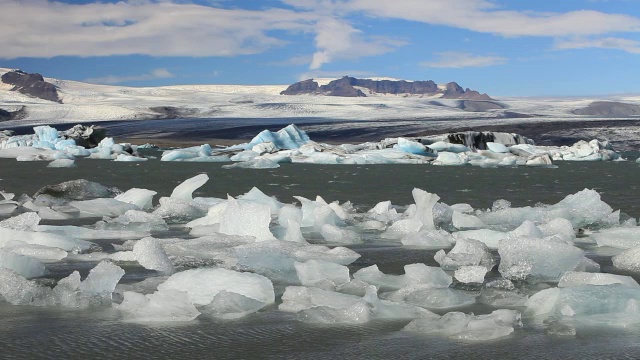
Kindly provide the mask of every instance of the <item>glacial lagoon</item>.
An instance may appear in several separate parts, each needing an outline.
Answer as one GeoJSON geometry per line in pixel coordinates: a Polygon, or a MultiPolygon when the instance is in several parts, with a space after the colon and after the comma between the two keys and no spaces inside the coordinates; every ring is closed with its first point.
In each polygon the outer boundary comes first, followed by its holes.
{"type": "MultiPolygon", "coordinates": [[[[470,343],[441,336],[407,332],[402,330],[411,320],[376,319],[362,324],[321,324],[302,321],[296,314],[277,310],[286,285],[275,282],[276,302],[253,314],[234,320],[217,319],[203,314],[194,320],[185,322],[131,322],[119,311],[108,306],[74,309],[55,307],[14,306],[3,302],[0,306],[2,322],[0,341],[3,358],[87,358],[146,357],[149,353],[161,357],[197,358],[442,358],[469,357],[488,359],[503,357],[532,358],[636,358],[640,352],[640,328],[636,325],[626,326],[579,325],[574,336],[548,335],[548,324],[523,320],[523,325],[508,336],[494,340],[470,343]]],[[[135,187],[157,191],[154,207],[159,197],[168,196],[179,183],[198,174],[207,174],[210,180],[194,192],[193,197],[236,197],[247,192],[254,186],[285,204],[295,202],[294,195],[313,199],[319,194],[327,201],[352,202],[358,212],[365,212],[381,201],[390,200],[394,205],[405,206],[413,203],[412,188],[419,188],[439,195],[442,202],[449,204],[466,203],[477,209],[491,208],[495,200],[506,199],[515,207],[553,204],[585,188],[596,189],[604,202],[632,217],[640,217],[640,208],[635,196],[640,167],[635,162],[562,162],[556,169],[528,167],[489,169],[477,167],[442,167],[418,165],[344,165],[284,164],[278,169],[223,169],[220,163],[168,163],[153,159],[139,164],[93,160],[77,160],[75,168],[48,168],[45,162],[17,162],[11,159],[1,159],[0,183],[5,191],[32,196],[41,187],[74,179],[86,179],[125,191],[135,187]]],[[[345,245],[362,256],[349,266],[351,274],[375,263],[384,274],[401,275],[406,264],[421,263],[435,267],[434,256],[438,250],[403,245],[395,241],[374,239],[360,244],[345,245]]],[[[133,263],[119,263],[126,272],[116,290],[115,301],[121,301],[122,289],[145,279],[157,277],[158,273],[133,263]]],[[[57,280],[78,269],[83,278],[99,261],[64,260],[48,264],[51,278],[57,280]]],[[[602,272],[621,273],[611,265],[611,255],[620,251],[581,244],[586,256],[600,264],[602,272]]],[[[477,303],[454,309],[478,315],[491,313],[495,307],[477,303]]],[[[44,220],[40,224],[92,226],[99,218],[60,221],[44,220]]],[[[454,289],[476,296],[481,292],[482,286],[454,282],[454,289]]],[[[179,226],[172,225],[167,237],[191,237],[179,226]]],[[[123,241],[94,239],[107,252],[114,252],[109,244],[123,241]]],[[[495,267],[486,277],[485,284],[501,277],[495,267]]],[[[309,241],[323,243],[322,238],[309,241]]],[[[44,278],[43,285],[53,282],[44,278]]],[[[160,155],[152,150],[148,155],[160,155]]],[[[435,311],[441,315],[448,311],[435,311]]]]}

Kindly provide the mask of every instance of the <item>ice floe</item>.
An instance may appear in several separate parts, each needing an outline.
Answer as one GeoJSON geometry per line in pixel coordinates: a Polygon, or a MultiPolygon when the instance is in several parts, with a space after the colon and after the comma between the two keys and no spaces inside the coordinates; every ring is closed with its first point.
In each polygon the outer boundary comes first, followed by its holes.
{"type": "MultiPolygon", "coordinates": [[[[222,167],[230,169],[240,168],[249,169],[277,169],[281,163],[352,164],[429,164],[450,166],[471,165],[485,167],[518,166],[537,166],[552,167],[554,161],[602,161],[621,160],[621,155],[614,151],[609,142],[596,140],[580,141],[571,146],[536,146],[531,140],[516,134],[493,132],[467,132],[410,138],[406,137],[388,138],[380,141],[353,145],[349,144],[333,145],[315,142],[309,138],[305,131],[292,124],[276,132],[265,130],[256,135],[250,142],[223,148],[214,148],[208,144],[186,148],[166,150],[161,156],[161,161],[198,162],[235,162],[222,167]]],[[[112,138],[105,137],[95,147],[85,148],[86,143],[48,126],[36,126],[33,135],[10,136],[0,139],[0,157],[15,158],[20,161],[50,161],[50,167],[73,167],[77,158],[101,159],[128,162],[140,162],[149,160],[138,152],[138,146],[125,143],[119,144],[112,138]]]]}
{"type": "Polygon", "coordinates": [[[637,224],[624,219],[599,197],[596,191],[585,189],[554,204],[515,208],[505,200],[496,201],[491,209],[474,209],[468,204],[447,205],[438,195],[417,188],[412,191],[413,203],[402,207],[383,200],[370,209],[316,198],[275,199],[255,187],[246,193],[224,198],[194,197],[193,192],[207,184],[209,176],[201,173],[177,186],[170,197],[155,198],[154,190],[134,188],[122,192],[82,180],[44,188],[33,198],[2,191],[2,196],[14,206],[0,221],[0,294],[5,301],[15,305],[109,308],[121,315],[124,322],[187,322],[202,316],[228,320],[274,311],[294,313],[296,319],[309,323],[352,324],[397,319],[411,321],[404,330],[420,336],[442,336],[461,341],[485,341],[507,336],[520,328],[520,310],[524,310],[524,322],[542,323],[548,334],[570,334],[582,331],[580,326],[634,326],[640,323],[639,286],[634,278],[640,270],[637,224]],[[423,262],[404,264],[404,271],[361,257],[360,250],[382,246],[435,253],[433,260],[426,256],[423,262]],[[595,247],[605,247],[618,274],[602,273],[608,269],[591,259],[595,247]],[[40,225],[46,212],[64,215],[59,225],[40,225]],[[142,269],[145,278],[120,282],[125,273],[142,269]],[[479,305],[492,307],[493,313],[471,313],[479,305]],[[69,225],[68,219],[83,219],[90,222],[94,225],[69,225]],[[50,276],[50,270],[60,271],[59,263],[67,274],[50,276]],[[77,270],[92,269],[84,280],[77,270]],[[586,229],[589,236],[575,234],[586,229]]]}

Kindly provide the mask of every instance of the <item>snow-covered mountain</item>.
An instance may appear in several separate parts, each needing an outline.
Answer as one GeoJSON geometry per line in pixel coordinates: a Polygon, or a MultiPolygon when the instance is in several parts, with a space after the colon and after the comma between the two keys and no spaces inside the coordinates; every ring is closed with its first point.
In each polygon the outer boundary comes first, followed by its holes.
{"type": "MultiPolygon", "coordinates": [[[[4,124],[25,124],[67,122],[146,119],[181,118],[325,118],[348,120],[375,120],[396,119],[413,120],[474,119],[537,118],[571,119],[598,116],[634,116],[640,113],[640,97],[621,97],[605,99],[583,98],[548,99],[528,98],[504,98],[493,100],[453,99],[407,96],[328,97],[308,95],[285,96],[280,94],[288,85],[190,85],[151,87],[130,87],[92,84],[44,77],[45,81],[55,85],[60,103],[46,100],[14,91],[14,85],[0,83],[0,120],[10,121],[4,124]]],[[[12,70],[0,68],[0,76],[12,70]]]]}

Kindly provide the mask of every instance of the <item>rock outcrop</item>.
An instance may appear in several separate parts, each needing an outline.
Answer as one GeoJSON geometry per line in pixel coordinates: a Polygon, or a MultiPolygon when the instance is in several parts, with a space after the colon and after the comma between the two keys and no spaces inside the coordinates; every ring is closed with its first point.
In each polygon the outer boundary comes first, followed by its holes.
{"type": "Polygon", "coordinates": [[[6,84],[13,85],[12,91],[17,91],[23,94],[34,97],[54,102],[62,103],[59,97],[56,86],[45,81],[42,75],[37,73],[31,74],[18,70],[6,72],[1,78],[1,81],[6,84]]]}
{"type": "Polygon", "coordinates": [[[0,109],[0,122],[5,121],[14,120],[18,120],[24,118],[26,115],[25,107],[21,106],[20,108],[14,111],[10,111],[5,109],[0,109]]]}
{"type": "Polygon", "coordinates": [[[325,85],[320,86],[317,82],[312,79],[308,79],[291,85],[285,90],[281,92],[281,95],[297,95],[306,94],[332,96],[355,97],[365,97],[367,92],[371,94],[414,95],[425,95],[430,96],[441,95],[441,98],[450,99],[487,100],[493,100],[486,94],[481,94],[476,91],[468,89],[464,89],[455,82],[451,82],[445,85],[442,89],[434,82],[430,80],[426,81],[384,80],[362,79],[346,76],[340,79],[334,80],[325,85]]]}
{"type": "Polygon", "coordinates": [[[597,116],[612,117],[619,117],[636,116],[640,115],[640,105],[630,104],[618,102],[602,101],[595,101],[586,107],[574,110],[573,113],[577,115],[597,116]]]}

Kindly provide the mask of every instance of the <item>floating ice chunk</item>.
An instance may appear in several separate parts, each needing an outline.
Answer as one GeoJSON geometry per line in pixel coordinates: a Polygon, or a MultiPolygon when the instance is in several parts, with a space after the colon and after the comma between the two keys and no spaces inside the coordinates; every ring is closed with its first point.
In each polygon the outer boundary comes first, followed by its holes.
{"type": "Polygon", "coordinates": [[[504,145],[500,143],[492,142],[488,142],[486,143],[488,150],[489,150],[496,153],[509,153],[509,149],[504,145]]]}
{"type": "Polygon", "coordinates": [[[454,144],[441,141],[438,141],[428,145],[429,148],[438,152],[439,152],[461,153],[470,151],[471,150],[467,147],[461,144],[454,144]]]}
{"type": "Polygon", "coordinates": [[[631,287],[640,287],[636,281],[632,277],[605,273],[574,272],[566,272],[560,279],[558,285],[559,288],[580,286],[585,285],[599,285],[622,284],[631,287]]]}
{"type": "Polygon", "coordinates": [[[464,214],[454,210],[452,220],[453,226],[458,229],[482,228],[486,225],[478,218],[476,216],[464,214]]]}
{"type": "Polygon", "coordinates": [[[455,242],[453,238],[450,234],[445,231],[441,230],[424,230],[419,232],[409,233],[403,237],[402,237],[401,241],[403,245],[424,247],[431,248],[446,248],[451,246],[455,242]]]}
{"type": "Polygon", "coordinates": [[[351,230],[345,229],[340,228],[334,225],[328,224],[324,224],[321,228],[320,232],[322,236],[328,243],[343,244],[355,244],[362,243],[361,237],[355,232],[351,230]]]}
{"type": "Polygon", "coordinates": [[[364,221],[356,224],[355,227],[362,231],[382,231],[386,230],[387,226],[382,222],[375,220],[367,220],[369,221],[364,221]]]}
{"type": "Polygon", "coordinates": [[[71,159],[57,159],[49,163],[47,167],[54,168],[67,168],[76,167],[75,161],[71,159]]]}
{"type": "Polygon", "coordinates": [[[501,240],[506,239],[508,235],[508,233],[487,229],[481,229],[477,230],[460,231],[453,234],[453,237],[459,240],[462,239],[471,239],[479,241],[483,243],[490,249],[498,249],[501,240]]]}
{"type": "Polygon", "coordinates": [[[140,156],[134,156],[127,154],[118,154],[114,161],[123,162],[141,162],[148,161],[148,158],[138,157],[140,156]]]}
{"type": "Polygon", "coordinates": [[[518,227],[509,233],[508,236],[510,239],[513,238],[527,237],[532,238],[543,238],[544,236],[543,232],[535,225],[532,221],[526,220],[518,227]]]}
{"type": "Polygon", "coordinates": [[[295,262],[294,265],[298,277],[302,285],[312,287],[318,287],[329,290],[332,290],[351,281],[349,270],[346,266],[330,262],[312,259],[305,262],[295,262]]]}
{"type": "Polygon", "coordinates": [[[473,213],[474,210],[472,206],[468,204],[464,203],[459,203],[461,204],[455,204],[450,206],[453,211],[457,211],[464,214],[469,214],[473,213]]]}
{"type": "Polygon", "coordinates": [[[17,209],[18,205],[17,203],[13,202],[3,201],[5,202],[0,202],[0,216],[6,216],[11,214],[17,209]]]}
{"type": "Polygon", "coordinates": [[[92,217],[100,217],[104,216],[115,217],[119,216],[130,210],[139,210],[139,208],[135,205],[123,202],[115,199],[107,198],[96,199],[70,202],[69,205],[79,210],[82,215],[92,217]]]}
{"type": "Polygon", "coordinates": [[[553,165],[551,158],[546,154],[542,154],[544,155],[537,155],[532,157],[526,161],[526,166],[548,166],[553,165]]]}
{"type": "Polygon", "coordinates": [[[354,278],[376,286],[383,291],[396,290],[415,284],[419,284],[425,288],[439,288],[448,287],[452,282],[452,278],[439,268],[435,267],[429,267],[423,264],[409,264],[404,267],[405,271],[405,275],[390,275],[380,272],[376,264],[359,270],[354,274],[354,278]]]}
{"type": "Polygon", "coordinates": [[[583,257],[583,258],[578,265],[574,270],[575,271],[582,272],[599,273],[601,269],[600,265],[596,262],[586,257],[583,257]]]}
{"type": "Polygon", "coordinates": [[[261,302],[265,304],[272,304],[275,300],[273,285],[270,280],[263,276],[251,273],[244,273],[225,269],[215,268],[201,268],[180,272],[173,275],[163,283],[158,286],[158,290],[162,291],[173,289],[187,292],[192,303],[197,306],[210,304],[220,291],[226,291],[236,293],[261,302]]]}
{"type": "Polygon", "coordinates": [[[16,254],[10,251],[0,249],[0,267],[2,268],[9,269],[26,278],[33,278],[42,276],[46,274],[46,270],[44,264],[36,258],[16,254]]]}
{"type": "Polygon", "coordinates": [[[200,226],[207,226],[219,224],[222,220],[222,219],[227,207],[227,203],[228,202],[224,201],[215,205],[214,205],[208,209],[206,216],[192,221],[186,224],[185,227],[194,228],[200,226]]]}
{"type": "Polygon", "coordinates": [[[300,243],[306,243],[306,242],[301,231],[299,223],[293,220],[289,220],[286,228],[286,232],[282,240],[285,241],[300,243]]]}
{"type": "Polygon", "coordinates": [[[125,273],[123,269],[107,261],[102,261],[90,271],[87,277],[80,285],[78,289],[84,294],[111,300],[112,293],[120,280],[125,273]]]}
{"type": "Polygon", "coordinates": [[[281,167],[277,162],[266,158],[255,158],[250,160],[238,162],[234,164],[227,165],[223,165],[222,168],[227,169],[233,169],[237,168],[248,169],[272,169],[281,167]]]}
{"type": "Polygon", "coordinates": [[[516,289],[512,282],[508,280],[503,279],[501,280],[497,280],[487,283],[482,289],[478,301],[480,303],[495,307],[523,307],[528,298],[529,297],[520,291],[521,290],[516,289]]]}
{"type": "Polygon", "coordinates": [[[456,270],[461,267],[468,266],[483,266],[489,272],[495,265],[495,261],[488,247],[483,243],[479,241],[471,239],[462,238],[457,240],[454,247],[449,253],[445,255],[443,250],[439,251],[434,258],[444,270],[456,270]]]}
{"type": "Polygon", "coordinates": [[[0,227],[16,230],[25,231],[33,231],[40,221],[40,217],[36,213],[32,212],[28,212],[16,216],[11,218],[0,221],[0,227]]]}
{"type": "Polygon", "coordinates": [[[631,325],[640,323],[640,313],[638,309],[638,299],[640,295],[640,289],[637,285],[632,287],[625,286],[621,284],[599,285],[586,285],[573,287],[545,289],[531,296],[526,303],[525,315],[540,320],[552,317],[562,318],[564,316],[570,316],[578,321],[598,325],[609,325],[620,326],[631,325]]]}
{"type": "Polygon", "coordinates": [[[628,249],[640,246],[640,227],[622,228],[617,228],[605,229],[591,235],[589,237],[597,242],[598,246],[608,246],[623,249],[628,249]]]}
{"type": "Polygon", "coordinates": [[[200,308],[202,312],[217,318],[228,319],[237,319],[256,312],[264,307],[266,304],[260,301],[232,292],[222,290],[215,295],[211,303],[200,308]]]}
{"type": "Polygon", "coordinates": [[[29,281],[12,270],[4,268],[0,268],[0,295],[8,302],[14,305],[29,305],[42,306],[47,305],[47,300],[51,293],[51,289],[40,285],[33,281],[29,281]]]}
{"type": "Polygon", "coordinates": [[[419,221],[423,224],[423,229],[427,230],[431,230],[435,229],[433,211],[434,206],[440,198],[438,195],[429,193],[423,190],[416,188],[412,189],[412,193],[416,206],[415,219],[419,221]]]}
{"type": "Polygon", "coordinates": [[[134,255],[139,264],[148,269],[155,270],[163,274],[172,274],[175,270],[172,263],[167,256],[163,248],[159,242],[153,238],[145,238],[136,242],[133,248],[134,255]]]}
{"type": "Polygon", "coordinates": [[[395,222],[382,234],[381,233],[381,238],[388,239],[401,239],[407,235],[412,233],[416,233],[423,227],[423,223],[419,220],[414,218],[406,219],[399,220],[395,222]]]}
{"type": "Polygon", "coordinates": [[[193,192],[204,185],[210,178],[205,174],[200,174],[186,180],[176,187],[173,191],[170,197],[187,201],[191,201],[193,200],[192,196],[193,192]]]}
{"type": "Polygon", "coordinates": [[[513,332],[515,327],[521,327],[520,313],[514,310],[499,309],[490,314],[477,316],[469,315],[459,312],[450,312],[437,319],[417,319],[408,324],[403,330],[417,333],[447,336],[452,339],[466,341],[488,341],[507,336],[513,332]]]}
{"type": "Polygon", "coordinates": [[[106,219],[102,222],[98,222],[95,226],[97,230],[120,230],[140,232],[155,232],[166,231],[168,230],[168,226],[162,217],[157,215],[137,210],[129,210],[119,217],[112,219],[106,219]]]}
{"type": "Polygon", "coordinates": [[[427,150],[426,146],[416,141],[410,140],[405,138],[399,137],[397,140],[397,147],[403,151],[408,153],[417,154],[426,154],[427,150]]]}
{"type": "Polygon", "coordinates": [[[356,279],[376,286],[383,291],[396,290],[400,289],[408,285],[408,281],[404,275],[390,275],[382,273],[378,268],[376,264],[359,270],[352,276],[356,279]]]}
{"type": "Polygon", "coordinates": [[[44,125],[46,126],[37,126],[33,128],[37,140],[43,143],[46,142],[53,144],[57,142],[59,135],[57,129],[44,125]]]}
{"type": "Polygon", "coordinates": [[[432,164],[434,165],[455,166],[464,165],[469,162],[468,156],[464,154],[459,154],[451,152],[439,152],[437,158],[432,164]]]}
{"type": "Polygon", "coordinates": [[[250,144],[254,145],[258,144],[272,142],[278,149],[296,149],[310,141],[308,134],[293,124],[291,124],[275,133],[268,130],[264,130],[261,132],[251,140],[250,144]]]}
{"type": "Polygon", "coordinates": [[[66,251],[58,248],[39,245],[31,244],[27,244],[21,241],[13,241],[5,245],[4,249],[16,254],[33,258],[43,261],[57,261],[66,258],[68,254],[66,251]]]}
{"type": "Polygon", "coordinates": [[[500,209],[494,209],[494,211],[485,213],[479,216],[484,223],[489,225],[514,226],[518,226],[526,220],[542,223],[547,222],[560,217],[569,220],[575,228],[591,226],[610,226],[619,225],[619,212],[613,212],[612,208],[601,200],[599,195],[596,191],[586,189],[575,194],[569,195],[557,204],[543,207],[531,207],[500,209]]]}
{"type": "Polygon", "coordinates": [[[404,302],[431,310],[443,310],[465,306],[475,303],[475,297],[462,291],[448,288],[428,288],[419,284],[406,287],[394,292],[382,294],[386,299],[397,302],[404,302]]]}
{"type": "Polygon", "coordinates": [[[584,252],[578,248],[568,244],[560,242],[528,238],[524,238],[511,239],[502,241],[498,249],[501,258],[499,268],[500,272],[504,278],[526,280],[530,282],[547,281],[558,281],[563,274],[576,268],[584,256],[584,252]]]}
{"type": "Polygon", "coordinates": [[[325,246],[315,245],[306,245],[292,242],[280,241],[268,241],[238,246],[233,249],[233,254],[237,262],[235,265],[238,269],[255,272],[266,276],[274,280],[291,284],[298,283],[294,262],[303,262],[310,259],[315,259],[328,261],[343,265],[347,265],[358,259],[360,255],[354,251],[344,247],[329,248],[325,246]]]}
{"type": "Polygon", "coordinates": [[[271,153],[275,152],[279,150],[276,145],[272,142],[265,142],[254,145],[251,149],[251,150],[261,155],[265,153],[271,153]]]}
{"type": "Polygon", "coordinates": [[[145,295],[130,291],[123,292],[124,299],[122,303],[118,305],[114,305],[115,308],[126,313],[125,321],[140,322],[184,322],[193,320],[201,314],[190,301],[187,293],[182,291],[174,290],[165,290],[145,295]]]}
{"type": "Polygon", "coordinates": [[[68,225],[66,226],[38,225],[34,230],[38,232],[44,232],[82,240],[109,239],[113,240],[130,239],[139,239],[149,235],[149,233],[144,231],[111,230],[96,230],[87,228],[68,225]]]}
{"type": "Polygon", "coordinates": [[[463,283],[483,283],[485,275],[487,271],[486,267],[482,266],[462,266],[455,271],[454,277],[459,281],[463,283]]]}
{"type": "Polygon", "coordinates": [[[140,209],[147,210],[151,209],[153,198],[158,192],[145,189],[136,188],[132,188],[125,192],[116,196],[115,199],[116,200],[135,205],[140,209]]]}
{"type": "Polygon", "coordinates": [[[563,200],[552,207],[567,210],[572,218],[568,218],[574,227],[584,227],[592,224],[611,225],[619,225],[619,214],[616,220],[615,214],[610,206],[601,200],[600,194],[594,190],[585,189],[577,193],[566,196],[563,200]]]}
{"type": "Polygon", "coordinates": [[[472,315],[467,315],[461,312],[450,312],[437,319],[415,319],[402,329],[405,331],[416,332],[424,334],[434,334],[448,336],[461,332],[466,329],[467,324],[470,322],[472,315]]]}
{"type": "Polygon", "coordinates": [[[197,203],[193,201],[180,199],[171,197],[163,197],[159,199],[160,206],[153,211],[153,214],[160,216],[163,218],[168,218],[180,220],[191,220],[202,217],[206,215],[209,207],[205,205],[197,203]]]}
{"type": "Polygon", "coordinates": [[[254,159],[259,156],[259,154],[251,150],[245,150],[235,155],[230,158],[231,161],[244,162],[246,162],[254,159]]]}
{"type": "MultiPolygon", "coordinates": [[[[325,300],[326,305],[314,306],[304,309],[299,312],[299,318],[306,322],[319,323],[344,323],[348,324],[365,323],[373,319],[409,319],[429,317],[430,318],[437,318],[438,316],[424,309],[406,304],[402,304],[386,301],[380,301],[377,297],[376,292],[374,287],[369,286],[364,298],[354,297],[349,298],[336,296],[329,292],[308,294],[312,301],[314,296],[321,299],[315,299],[319,301],[325,300]],[[333,301],[327,301],[333,297],[333,301]]],[[[303,303],[307,302],[305,298],[301,297],[303,303]]]]}
{"type": "Polygon", "coordinates": [[[278,221],[279,225],[284,227],[288,227],[289,221],[293,221],[299,224],[301,224],[303,216],[302,210],[292,205],[285,205],[280,208],[278,215],[278,221]]]}
{"type": "Polygon", "coordinates": [[[626,250],[619,254],[612,257],[613,266],[618,269],[625,271],[636,273],[640,273],[640,245],[626,250]]]}
{"type": "Polygon", "coordinates": [[[335,309],[347,309],[357,304],[362,299],[357,296],[345,294],[314,288],[295,286],[288,286],[282,296],[282,302],[279,306],[279,310],[287,312],[296,312],[317,307],[327,307],[335,309]]]}
{"type": "Polygon", "coordinates": [[[342,219],[337,215],[334,209],[322,200],[321,202],[317,201],[312,201],[300,196],[295,196],[293,197],[302,203],[302,218],[300,224],[303,227],[314,227],[315,230],[320,231],[323,225],[327,224],[332,225],[342,225],[343,223],[342,219]]]}
{"type": "Polygon", "coordinates": [[[21,231],[3,228],[0,228],[0,248],[1,248],[15,241],[49,247],[55,247],[67,251],[87,251],[92,245],[92,243],[55,234],[41,232],[21,231]]]}
{"type": "Polygon", "coordinates": [[[252,236],[259,240],[274,240],[275,238],[268,228],[271,221],[271,211],[268,206],[254,203],[241,203],[230,196],[226,208],[220,223],[220,232],[224,234],[244,236],[252,236]]]}
{"type": "Polygon", "coordinates": [[[275,197],[271,197],[266,195],[262,191],[255,187],[253,187],[250,191],[245,194],[238,197],[238,200],[242,201],[251,202],[255,203],[269,206],[273,215],[278,214],[283,205],[282,203],[278,201],[275,197]]]}
{"type": "Polygon", "coordinates": [[[543,236],[558,236],[566,241],[572,241],[576,238],[575,232],[572,225],[570,221],[563,218],[556,218],[544,224],[537,226],[542,232],[543,236]]]}
{"type": "Polygon", "coordinates": [[[393,208],[392,207],[391,201],[385,201],[377,204],[367,212],[380,215],[387,213],[393,208]]]}

